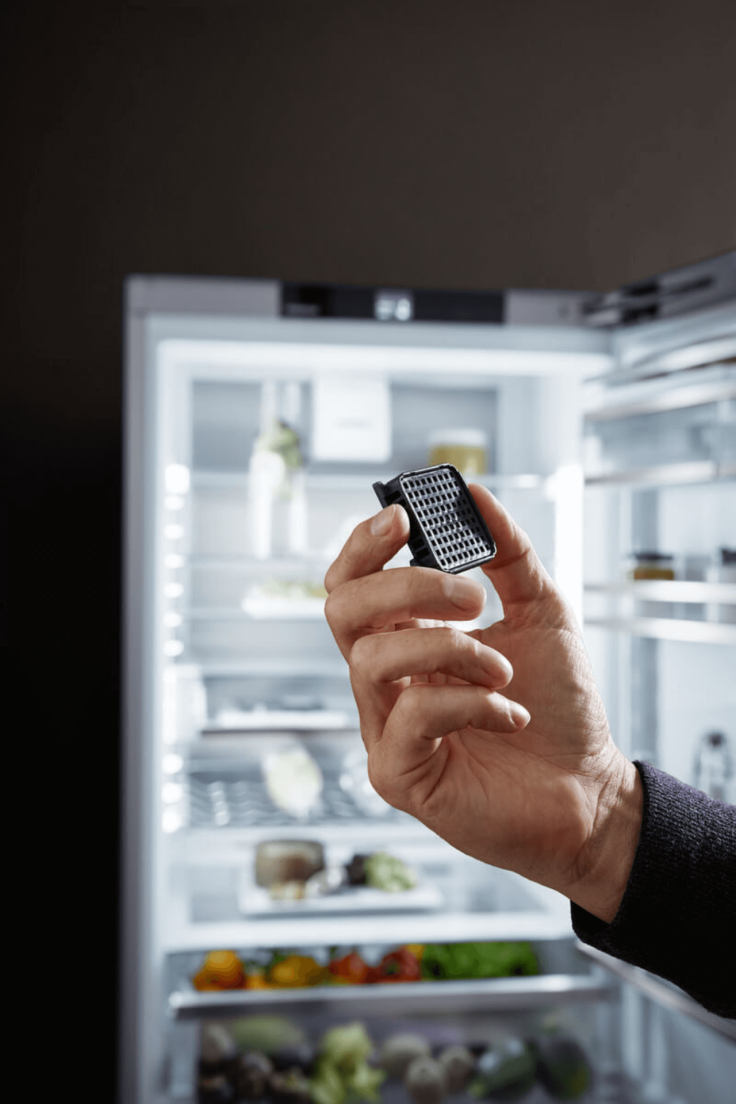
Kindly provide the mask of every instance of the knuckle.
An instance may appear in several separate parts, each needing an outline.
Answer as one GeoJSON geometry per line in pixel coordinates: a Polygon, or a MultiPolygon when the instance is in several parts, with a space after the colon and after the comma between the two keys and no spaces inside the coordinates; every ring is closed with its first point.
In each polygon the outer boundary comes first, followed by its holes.
{"type": "Polygon", "coordinates": [[[398,711],[399,719],[406,718],[405,724],[423,714],[427,705],[427,684],[412,683],[402,691],[394,708],[394,712],[398,711]]]}
{"type": "Polygon", "coordinates": [[[364,636],[358,638],[353,645],[350,654],[350,667],[356,674],[361,675],[372,667],[375,648],[372,636],[364,636]]]}
{"type": "Polygon", "coordinates": [[[326,582],[325,584],[328,594],[325,601],[324,612],[328,624],[332,627],[337,623],[337,611],[339,607],[339,598],[336,591],[330,589],[326,582]]]}

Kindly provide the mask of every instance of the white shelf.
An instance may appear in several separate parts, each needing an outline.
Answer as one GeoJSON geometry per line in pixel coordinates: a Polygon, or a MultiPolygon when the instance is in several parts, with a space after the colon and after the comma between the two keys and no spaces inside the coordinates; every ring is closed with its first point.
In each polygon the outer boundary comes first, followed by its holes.
{"type": "Polygon", "coordinates": [[[452,941],[545,940],[569,938],[571,931],[569,903],[563,900],[564,907],[553,911],[522,911],[490,913],[440,913],[428,915],[420,913],[339,917],[321,916],[234,922],[186,924],[168,931],[163,939],[167,953],[204,952],[218,948],[280,948],[293,946],[304,947],[442,942],[452,941]]]}
{"type": "Polygon", "coordinates": [[[349,669],[347,663],[315,660],[311,661],[302,657],[290,657],[281,662],[274,660],[263,660],[233,661],[201,658],[196,656],[192,656],[184,662],[197,664],[203,677],[208,678],[246,678],[250,677],[265,678],[336,678],[349,682],[349,669]]]}
{"type": "Polygon", "coordinates": [[[246,623],[273,620],[281,621],[296,620],[324,621],[324,599],[306,599],[302,601],[274,600],[253,601],[249,603],[247,608],[228,607],[196,607],[179,611],[184,621],[193,622],[235,622],[246,623]]]}
{"type": "Polygon", "coordinates": [[[637,580],[608,583],[585,584],[585,593],[602,594],[651,601],[672,602],[700,604],[707,603],[736,604],[736,583],[713,583],[683,580],[637,580]]]}
{"type": "Polygon", "coordinates": [[[673,464],[626,470],[618,470],[585,475],[585,485],[589,487],[602,487],[619,485],[648,486],[678,486],[736,479],[736,463],[719,463],[712,461],[695,461],[678,464],[673,464]]]}
{"type": "MultiPolygon", "coordinates": [[[[319,473],[305,472],[306,491],[319,492],[350,492],[372,490],[372,485],[377,481],[385,482],[397,473],[392,470],[378,472],[367,470],[359,473],[319,473]]],[[[477,482],[493,490],[541,490],[546,486],[546,477],[536,473],[503,474],[499,473],[483,473],[476,476],[467,477],[467,482],[477,482]]],[[[195,470],[191,476],[193,490],[230,490],[248,492],[249,472],[223,472],[195,470]]],[[[417,462],[417,468],[427,465],[417,462]]]]}
{"type": "Polygon", "coordinates": [[[169,998],[169,1009],[174,1020],[240,1015],[251,1010],[297,1006],[307,1012],[310,1007],[329,1005],[346,1014],[354,1008],[375,1015],[384,1013],[393,1015],[414,1010],[425,1010],[431,1003],[447,1011],[476,1009],[504,1011],[540,1008],[563,1003],[598,1002],[610,999],[616,988],[614,983],[583,975],[550,975],[437,982],[425,981],[400,985],[350,985],[278,990],[239,990],[200,993],[194,990],[173,992],[169,998]]]}
{"type": "Polygon", "coordinates": [[[718,644],[736,644],[736,625],[731,625],[701,621],[664,618],[606,618],[597,617],[584,619],[585,628],[602,628],[644,637],[682,642],[718,644]]]}
{"type": "Polygon", "coordinates": [[[311,566],[319,570],[323,574],[329,565],[329,557],[318,551],[306,551],[300,555],[271,557],[264,559],[247,554],[237,555],[214,555],[194,553],[185,558],[185,563],[195,570],[240,571],[250,574],[262,572],[272,575],[287,574],[296,570],[303,573],[305,566],[311,566]]]}

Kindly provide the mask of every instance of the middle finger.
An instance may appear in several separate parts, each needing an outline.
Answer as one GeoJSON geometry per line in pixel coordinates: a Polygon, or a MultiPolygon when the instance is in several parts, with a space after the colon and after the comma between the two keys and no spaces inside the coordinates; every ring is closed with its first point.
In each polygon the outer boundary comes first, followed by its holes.
{"type": "Polygon", "coordinates": [[[383,631],[398,624],[420,619],[461,621],[475,619],[483,609],[486,599],[485,589],[476,581],[427,568],[409,567],[392,569],[346,582],[328,596],[325,608],[326,617],[343,655],[348,658],[356,640],[367,634],[383,631]]]}

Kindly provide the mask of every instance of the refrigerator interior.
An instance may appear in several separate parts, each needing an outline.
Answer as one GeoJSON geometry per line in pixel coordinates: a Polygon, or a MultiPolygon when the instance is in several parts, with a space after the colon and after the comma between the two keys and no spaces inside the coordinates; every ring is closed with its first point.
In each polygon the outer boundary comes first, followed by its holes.
{"type": "MultiPolygon", "coordinates": [[[[706,579],[716,549],[736,546],[734,367],[726,361],[710,370],[698,403],[656,397],[673,381],[607,383],[637,358],[607,331],[561,326],[480,326],[276,318],[270,290],[244,284],[242,302],[254,298],[254,311],[229,309],[233,288],[134,280],[128,342],[128,569],[127,788],[124,1038],[126,1100],[197,1100],[197,1063],[203,1026],[274,1011],[295,1019],[314,1045],[325,1029],[350,1017],[365,1023],[378,1047],[389,1031],[420,1030],[436,1048],[450,1042],[478,1045],[495,1031],[537,1035],[556,1025],[582,1043],[597,1074],[589,1100],[679,1102],[718,1098],[734,1044],[703,1025],[714,1060],[699,1074],[677,1076],[671,1048],[696,1045],[680,1013],[666,1011],[578,951],[571,938],[568,902],[542,887],[470,860],[379,798],[370,786],[347,670],[324,619],[324,574],[354,526],[380,508],[371,484],[428,463],[438,434],[459,428],[484,437],[485,463],[476,478],[493,491],[530,535],[545,565],[569,598],[582,623],[616,737],[628,755],[640,754],[689,782],[703,733],[720,729],[732,739],[736,585],[706,579]],[[191,982],[207,951],[224,947],[264,963],[276,949],[324,958],[330,948],[360,948],[371,961],[400,944],[530,940],[539,960],[540,976],[407,986],[369,986],[362,992],[201,992],[191,982]],[[317,901],[274,900],[255,882],[256,849],[270,839],[320,841],[328,867],[344,867],[355,854],[387,851],[416,873],[411,892],[317,901]],[[626,579],[627,556],[643,549],[673,550],[679,575],[658,591],[626,579]],[[278,449],[261,448],[276,416],[297,434],[278,449]]],[[[733,312],[721,309],[636,335],[650,356],[658,341],[685,344],[733,323],[733,312]]],[[[489,598],[480,625],[502,616],[494,590],[478,569],[489,598]]],[[[402,1085],[386,1083],[383,1100],[406,1100],[402,1085]]],[[[550,1100],[537,1085],[528,1101],[550,1100]]],[[[410,562],[403,550],[389,568],[410,562]]]]}

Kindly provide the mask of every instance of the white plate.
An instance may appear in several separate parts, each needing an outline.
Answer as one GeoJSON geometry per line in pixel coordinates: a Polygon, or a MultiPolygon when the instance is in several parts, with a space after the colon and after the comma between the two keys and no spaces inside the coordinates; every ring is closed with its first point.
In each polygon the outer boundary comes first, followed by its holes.
{"type": "Polygon", "coordinates": [[[418,886],[408,890],[392,893],[365,886],[347,886],[325,896],[282,901],[272,899],[268,890],[256,885],[248,874],[243,874],[238,887],[238,902],[241,913],[250,916],[276,916],[345,913],[430,911],[442,908],[445,902],[442,893],[432,885],[418,886]]]}

